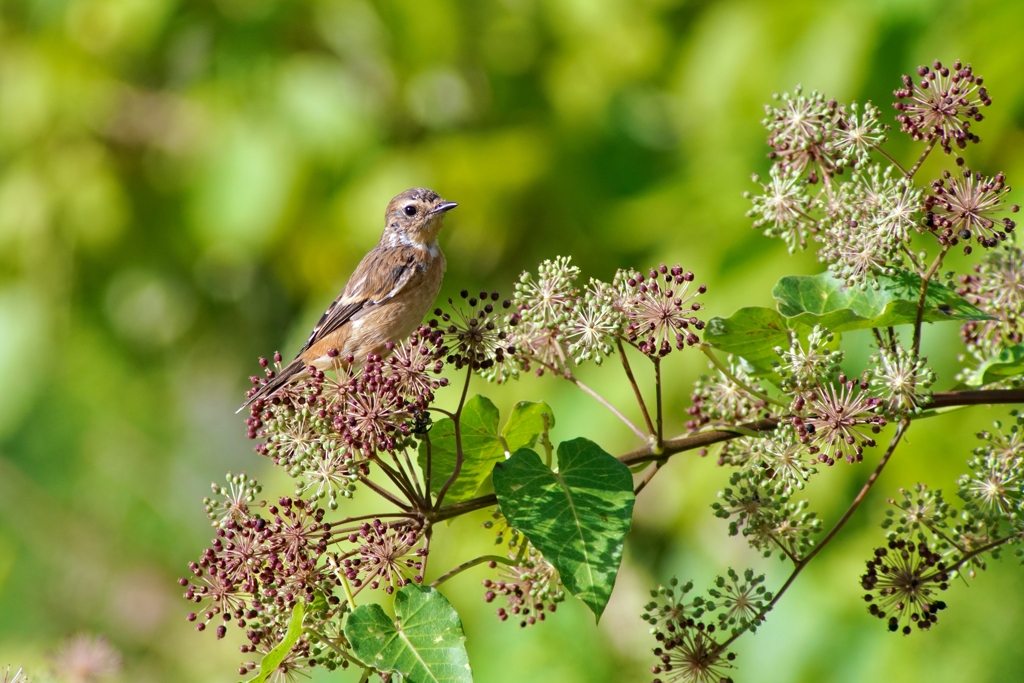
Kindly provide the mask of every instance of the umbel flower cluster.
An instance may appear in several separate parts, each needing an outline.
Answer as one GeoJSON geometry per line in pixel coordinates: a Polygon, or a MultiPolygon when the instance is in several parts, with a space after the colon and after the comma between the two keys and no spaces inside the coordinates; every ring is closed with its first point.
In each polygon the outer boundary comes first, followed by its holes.
{"type": "MultiPolygon", "coordinates": [[[[697,381],[687,426],[697,434],[717,428],[735,433],[719,450],[718,463],[734,470],[713,508],[715,515],[727,521],[729,534],[743,536],[754,550],[791,562],[794,571],[783,592],[858,507],[914,419],[925,415],[941,398],[931,391],[938,378],[920,352],[923,320],[961,319],[965,367],[956,378],[979,390],[1017,387],[1024,354],[1020,317],[1024,304],[1024,257],[1013,241],[1017,205],[1007,204],[1006,176],[969,171],[961,157],[931,181],[916,180],[923,163],[936,146],[949,156],[980,140],[973,127],[993,100],[972,68],[956,61],[950,68],[937,62],[905,78],[894,103],[900,128],[924,146],[915,163],[902,165],[882,149],[889,131],[875,105],[844,104],[799,88],[766,107],[770,170],[760,192],[748,193],[755,228],[784,241],[791,252],[817,242],[827,275],[779,282],[775,292],[780,312],[800,314],[786,329],[787,341],[767,350],[750,348],[750,336],[769,331],[756,325],[755,313],[711,320],[711,345],[736,355],[712,360],[712,373],[697,381]],[[838,461],[861,462],[888,424],[896,428],[880,461],[846,514],[821,541],[822,520],[798,494],[819,470],[838,461]],[[873,351],[868,369],[855,378],[845,373],[840,332],[860,329],[870,336],[873,351]],[[969,256],[975,244],[986,251],[966,275],[947,274],[948,286],[935,281],[948,251],[959,244],[969,256]],[[918,309],[900,321],[912,325],[911,333],[898,334],[873,303],[904,300],[918,309]],[[974,307],[967,316],[950,316],[956,302],[974,307]],[[837,303],[814,304],[816,296],[837,303]]],[[[1020,417],[1010,432],[986,432],[959,485],[959,511],[922,483],[892,502],[899,511],[886,519],[889,540],[875,551],[861,580],[870,613],[901,634],[932,627],[946,604],[942,595],[957,578],[969,578],[1003,547],[1023,539],[1020,417]]],[[[736,637],[716,637],[713,623],[701,622],[701,599],[682,606],[672,587],[655,592],[666,602],[658,609],[675,620],[654,621],[653,603],[644,618],[655,625],[658,681],[731,681],[728,648],[736,637]]],[[[749,632],[775,603],[770,602],[748,615],[749,632]]]]}
{"type": "MultiPolygon", "coordinates": [[[[863,287],[878,287],[877,274],[889,274],[908,266],[921,268],[920,256],[911,249],[912,234],[930,232],[944,249],[962,243],[969,254],[972,242],[989,249],[1007,240],[1016,226],[1005,212],[1017,213],[1018,207],[1005,204],[1009,189],[1001,172],[991,176],[967,169],[962,158],[957,157],[956,166],[923,186],[914,181],[920,162],[906,169],[882,150],[888,132],[879,110],[870,103],[843,105],[815,91],[806,95],[799,86],[792,94],[776,95],[778,106],[767,106],[765,124],[774,162],[760,193],[750,193],[755,227],[763,228],[766,235],[783,238],[791,250],[806,247],[811,236],[823,246],[818,255],[836,277],[863,287]]],[[[918,68],[919,81],[906,75],[894,103],[902,130],[925,143],[928,153],[937,144],[947,155],[980,140],[970,126],[984,118],[980,110],[993,102],[970,66],[956,62],[950,67],[937,63],[918,68]]]]}
{"type": "Polygon", "coordinates": [[[993,430],[977,434],[982,443],[967,462],[968,472],[959,479],[957,492],[961,505],[959,509],[944,500],[941,489],[931,490],[924,484],[917,484],[910,490],[900,489],[898,499],[889,499],[890,506],[883,527],[888,529],[888,543],[876,550],[874,559],[867,562],[867,571],[862,580],[871,614],[887,621],[888,629],[909,634],[913,628],[928,629],[937,621],[937,613],[947,606],[938,596],[948,588],[953,577],[973,578],[977,569],[985,569],[985,557],[998,558],[1003,545],[1019,544],[1024,535],[1021,513],[1024,508],[1024,483],[1020,479],[1024,457],[1023,416],[1012,410],[1015,422],[1006,434],[998,421],[993,430]]]}
{"type": "MultiPolygon", "coordinates": [[[[223,639],[234,627],[243,634],[241,674],[253,673],[288,636],[298,606],[303,606],[303,630],[274,671],[286,678],[317,665],[330,669],[367,665],[345,630],[366,589],[396,596],[405,586],[427,584],[430,541],[436,524],[474,490],[461,491],[460,468],[469,476],[475,445],[461,439],[444,422],[476,428],[463,413],[480,405],[466,398],[465,385],[474,373],[501,384],[527,372],[556,374],[582,386],[572,373],[579,363],[600,362],[624,346],[655,360],[699,342],[697,334],[704,326],[697,297],[707,290],[680,266],[658,266],[645,272],[621,271],[611,283],[593,280],[584,288],[578,287],[579,269],[562,256],[519,278],[513,298],[502,300],[498,292],[461,292],[403,343],[387,345],[387,355],[368,357],[362,365],[331,351],[336,365],[327,371],[308,368],[308,377],[252,404],[245,426],[257,452],[296,481],[292,493],[268,502],[258,481],[245,474],[230,474],[203,503],[217,535],[180,583],[194,607],[187,620],[223,639]],[[348,516],[334,513],[361,490],[379,497],[384,507],[379,514],[348,516]],[[435,407],[435,394],[448,386],[453,375],[463,379],[462,398],[455,413],[435,407]]],[[[498,506],[491,526],[510,538],[509,555],[488,563],[495,572],[484,583],[486,602],[505,599],[497,617],[527,626],[546,621],[567,596],[559,571],[524,534],[509,524],[498,506]]],[[[272,360],[260,359],[264,377],[252,377],[253,392],[282,369],[282,356],[276,352],[272,360]]],[[[549,447],[548,431],[555,418],[546,414],[530,444],[539,439],[549,447]]]]}
{"type": "MultiPolygon", "coordinates": [[[[599,617],[613,590],[637,498],[673,455],[695,449],[726,470],[724,487],[710,506],[725,534],[789,565],[792,574],[774,591],[756,569],[728,570],[696,598],[692,582],[669,581],[655,590],[643,616],[654,637],[654,681],[724,683],[739,675],[732,643],[759,628],[798,576],[854,515],[916,421],[957,405],[1023,403],[1024,349],[1020,313],[1024,298],[1024,257],[1016,245],[1005,176],[972,171],[956,154],[980,140],[976,129],[992,99],[970,66],[935,63],[904,79],[895,96],[896,123],[921,147],[913,163],[900,163],[882,149],[890,130],[879,107],[833,101],[818,92],[780,94],[766,110],[770,171],[750,198],[754,226],[795,250],[817,244],[825,273],[784,277],[773,289],[777,308],[744,307],[728,317],[705,315],[704,286],[681,264],[619,270],[610,281],[584,280],[570,257],[554,257],[520,276],[507,300],[495,292],[463,290],[437,309],[412,336],[359,363],[332,352],[336,363],[251,404],[245,427],[265,465],[279,467],[295,485],[270,497],[253,477],[232,474],[203,502],[216,536],[180,582],[196,629],[241,642],[240,674],[288,681],[314,667],[355,669],[390,681],[472,680],[461,621],[439,588],[463,571],[482,571],[482,600],[494,604],[497,622],[556,629],[560,603],[577,598],[599,617]],[[474,375],[491,382],[493,390],[533,375],[566,380],[637,439],[635,448],[616,457],[585,437],[552,442],[556,411],[542,400],[519,402],[504,415],[488,397],[468,393],[474,375]],[[460,516],[485,512],[498,552],[443,566],[431,558],[431,542],[440,534],[470,534],[477,526],[440,524],[460,516]],[[840,518],[826,521],[802,494],[828,472],[866,470],[863,485],[840,518]],[[961,324],[963,368],[957,377],[940,377],[921,353],[925,322],[961,324]],[[707,365],[686,406],[668,406],[664,389],[679,353],[683,363],[707,365]],[[630,405],[613,403],[580,379],[600,371],[619,376],[630,405]],[[966,273],[943,273],[946,256],[957,245],[972,261],[966,273]],[[946,165],[930,181],[918,178],[932,154],[946,165]],[[860,344],[867,367],[848,362],[845,350],[860,344]],[[370,497],[357,514],[347,499],[370,497]],[[391,602],[393,617],[375,602],[391,602]]],[[[1024,539],[1024,420],[1014,411],[1012,427],[981,433],[982,446],[965,458],[956,507],[922,483],[893,497],[884,539],[868,560],[860,583],[871,615],[901,634],[934,627],[951,588],[1024,539]]],[[[253,392],[282,369],[277,353],[253,380],[253,392]]]]}

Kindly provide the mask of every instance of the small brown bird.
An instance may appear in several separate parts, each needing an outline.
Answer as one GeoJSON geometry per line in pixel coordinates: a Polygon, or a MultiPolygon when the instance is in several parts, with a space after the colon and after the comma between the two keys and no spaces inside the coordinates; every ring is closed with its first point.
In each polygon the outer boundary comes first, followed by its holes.
{"type": "Polygon", "coordinates": [[[356,363],[363,362],[370,353],[384,355],[388,343],[402,340],[414,331],[430,308],[440,289],[446,262],[437,241],[445,213],[456,207],[458,203],[445,201],[434,191],[424,188],[412,188],[390,200],[385,215],[386,225],[380,241],[359,263],[340,295],[328,308],[293,361],[248,398],[238,413],[258,399],[270,397],[281,388],[308,376],[307,367],[312,366],[322,370],[333,366],[339,358],[354,357],[356,363]],[[328,355],[333,350],[338,358],[328,355]]]}

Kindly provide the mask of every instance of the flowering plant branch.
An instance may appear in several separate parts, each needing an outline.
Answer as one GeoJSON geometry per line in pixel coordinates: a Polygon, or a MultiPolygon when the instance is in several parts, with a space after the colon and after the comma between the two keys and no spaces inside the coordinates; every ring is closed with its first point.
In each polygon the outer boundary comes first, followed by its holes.
{"type": "MultiPolygon", "coordinates": [[[[673,454],[718,448],[717,462],[732,473],[712,512],[755,549],[792,563],[789,578],[773,593],[753,569],[726,571],[704,595],[687,598],[694,585],[673,580],[653,591],[644,616],[655,634],[655,680],[731,682],[735,639],[757,630],[801,573],[855,514],[916,421],[962,405],[1023,403],[1024,255],[1014,244],[1005,178],[966,171],[963,158],[924,188],[914,181],[928,157],[979,142],[972,128],[992,99],[969,65],[934,63],[896,90],[897,123],[924,147],[912,164],[901,164],[882,148],[888,131],[874,105],[844,104],[798,88],[766,109],[772,170],[750,199],[755,226],[796,250],[817,241],[825,273],[785,277],[773,289],[777,308],[744,307],[727,318],[703,316],[705,287],[680,265],[619,271],[611,282],[578,283],[580,271],[564,256],[522,274],[508,301],[496,293],[463,291],[410,338],[358,367],[350,357],[252,406],[247,426],[258,451],[296,480],[294,494],[266,500],[257,481],[234,474],[204,502],[217,536],[181,583],[197,610],[188,619],[224,638],[233,623],[246,635],[240,672],[258,681],[286,679],[307,668],[347,669],[412,681],[469,681],[472,677],[461,620],[438,588],[463,571],[486,564],[492,573],[483,583],[485,601],[503,601],[496,614],[526,627],[548,620],[569,595],[580,599],[599,617],[612,594],[635,501],[673,454]],[[504,420],[489,398],[468,392],[474,374],[500,385],[532,373],[561,377],[591,397],[644,443],[616,457],[584,437],[552,443],[556,412],[545,402],[520,402],[504,420]],[[823,469],[868,458],[891,422],[896,430],[859,492],[829,531],[798,493],[823,469]],[[437,524],[490,507],[486,527],[505,552],[467,559],[455,567],[427,566],[434,533],[455,533],[437,524]],[[664,401],[664,358],[694,346],[711,364],[694,388],[684,435],[665,439],[666,420],[680,411],[664,401]],[[937,376],[920,353],[926,323],[960,322],[965,364],[952,391],[932,392],[937,376]],[[576,377],[576,367],[616,355],[643,425],[576,377]],[[856,376],[844,372],[840,336],[868,343],[873,353],[868,371],[856,376]],[[954,246],[970,254],[975,245],[987,251],[970,274],[939,274],[954,246]],[[384,503],[375,515],[336,517],[334,512],[360,489],[384,503]],[[461,379],[454,412],[435,406],[435,394],[447,388],[446,366],[461,379]],[[368,589],[393,596],[395,620],[365,596],[368,589]],[[637,377],[653,378],[653,395],[645,396],[637,377]]],[[[886,542],[868,561],[861,582],[872,614],[902,633],[931,627],[946,604],[937,597],[953,577],[970,575],[1024,537],[1023,418],[1013,411],[1015,426],[984,433],[958,485],[959,511],[922,483],[892,499],[886,542]]],[[[280,367],[262,360],[268,381],[280,367]]]]}

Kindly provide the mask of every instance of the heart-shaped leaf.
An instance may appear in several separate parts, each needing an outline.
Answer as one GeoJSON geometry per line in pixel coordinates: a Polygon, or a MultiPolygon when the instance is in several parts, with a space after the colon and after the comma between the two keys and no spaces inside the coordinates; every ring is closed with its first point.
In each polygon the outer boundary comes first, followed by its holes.
{"type": "MultiPolygon", "coordinates": [[[[778,302],[778,310],[784,316],[810,326],[820,324],[834,332],[909,324],[915,323],[922,279],[914,273],[899,271],[892,276],[882,275],[874,276],[880,286],[878,290],[850,287],[827,272],[812,276],[788,276],[781,279],[773,289],[773,296],[778,302]]],[[[923,319],[927,322],[958,320],[983,320],[991,318],[948,287],[934,281],[928,283],[923,319]]]]}
{"type": "Polygon", "coordinates": [[[740,357],[747,361],[752,368],[755,375],[775,375],[772,361],[779,361],[779,356],[774,352],[775,347],[789,348],[789,328],[786,319],[778,312],[772,309],[757,307],[747,307],[740,309],[728,318],[715,317],[709,320],[704,333],[704,340],[715,348],[740,357]]]}
{"type": "Polygon", "coordinates": [[[446,598],[433,588],[408,583],[396,593],[394,604],[396,620],[392,620],[378,604],[362,604],[349,615],[344,629],[356,657],[366,665],[385,673],[397,673],[410,683],[472,683],[472,674],[465,645],[465,638],[460,618],[446,598]]]}
{"type": "Polygon", "coordinates": [[[515,405],[502,432],[509,450],[513,452],[521,448],[530,448],[534,446],[538,438],[545,431],[545,414],[547,418],[547,429],[549,430],[554,427],[555,423],[554,413],[546,403],[522,401],[515,405]]]}
{"type": "Polygon", "coordinates": [[[634,501],[631,476],[627,467],[590,440],[579,438],[559,444],[557,451],[559,470],[553,473],[534,451],[519,449],[511,458],[494,466],[493,481],[500,507],[509,524],[523,532],[529,540],[558,571],[567,590],[584,601],[599,619],[610,597],[620,563],[624,538],[630,528],[634,501]]]}
{"type": "MultiPolygon", "coordinates": [[[[483,396],[477,395],[467,400],[461,413],[460,424],[464,460],[458,478],[447,491],[444,502],[450,504],[472,498],[490,472],[495,463],[504,459],[505,448],[498,431],[499,411],[490,400],[483,396]]],[[[436,422],[429,433],[432,460],[431,475],[431,491],[437,494],[454,471],[457,456],[454,420],[445,418],[436,422]]],[[[418,460],[421,470],[426,471],[426,442],[420,442],[418,460]]]]}
{"type": "MultiPolygon", "coordinates": [[[[741,368],[750,375],[763,378],[777,385],[781,384],[781,379],[772,363],[781,360],[775,348],[790,349],[790,334],[795,334],[799,339],[805,342],[813,329],[795,319],[787,319],[775,310],[758,307],[741,308],[728,318],[713,318],[708,321],[703,340],[717,349],[741,358],[744,362],[741,368]]],[[[828,346],[832,348],[838,348],[841,337],[836,333],[828,346]]]]}

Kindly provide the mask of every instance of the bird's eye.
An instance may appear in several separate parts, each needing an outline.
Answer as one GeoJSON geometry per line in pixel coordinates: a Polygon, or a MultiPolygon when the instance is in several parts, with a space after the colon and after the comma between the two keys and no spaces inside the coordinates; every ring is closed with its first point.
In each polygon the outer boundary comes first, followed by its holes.
{"type": "Polygon", "coordinates": [[[414,205],[408,205],[404,207],[404,211],[408,216],[412,216],[416,214],[417,210],[414,205]]]}

